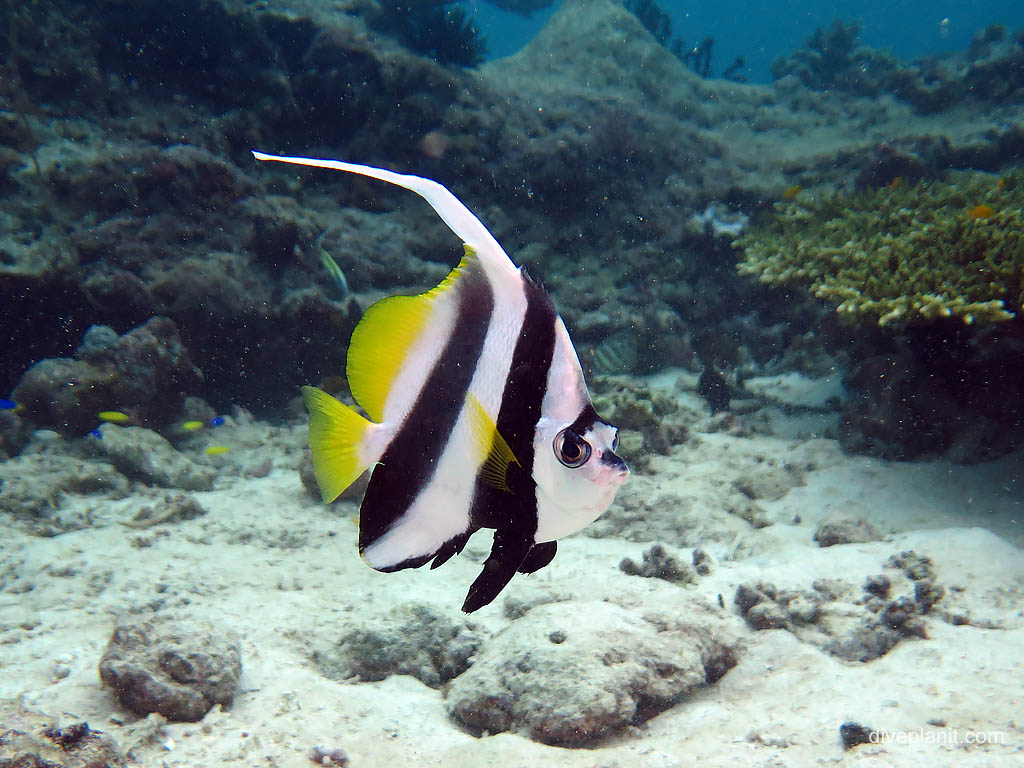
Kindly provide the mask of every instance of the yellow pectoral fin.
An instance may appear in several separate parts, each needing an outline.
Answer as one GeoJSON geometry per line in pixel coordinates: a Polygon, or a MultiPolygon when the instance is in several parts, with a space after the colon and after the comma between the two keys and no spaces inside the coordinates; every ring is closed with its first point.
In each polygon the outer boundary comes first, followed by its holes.
{"type": "Polygon", "coordinates": [[[372,423],[322,390],[314,387],[304,386],[302,390],[304,401],[310,415],[308,442],[312,452],[314,471],[324,503],[329,503],[335,499],[359,477],[370,466],[362,460],[360,447],[367,430],[372,423]]]}
{"type": "Polygon", "coordinates": [[[474,445],[478,453],[477,460],[482,462],[479,475],[484,483],[501,491],[512,493],[507,480],[507,474],[510,463],[519,464],[509,445],[499,433],[495,422],[486,411],[478,398],[467,392],[466,401],[474,445]]]}

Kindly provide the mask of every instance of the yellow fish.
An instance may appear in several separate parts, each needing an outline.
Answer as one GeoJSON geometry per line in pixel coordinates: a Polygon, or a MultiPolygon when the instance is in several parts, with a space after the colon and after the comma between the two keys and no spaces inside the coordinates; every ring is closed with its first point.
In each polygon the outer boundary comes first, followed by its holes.
{"type": "Polygon", "coordinates": [[[204,451],[206,455],[210,456],[214,456],[221,455],[228,453],[230,450],[229,446],[219,445],[208,446],[204,451]]]}
{"type": "Polygon", "coordinates": [[[995,209],[991,206],[986,204],[980,204],[975,206],[968,211],[968,215],[974,220],[990,218],[995,213],[995,209]]]}
{"type": "Polygon", "coordinates": [[[195,431],[201,429],[205,426],[204,422],[196,420],[184,422],[181,426],[181,428],[186,431],[195,431]]]}
{"type": "Polygon", "coordinates": [[[104,421],[119,424],[125,423],[130,421],[131,417],[124,413],[119,411],[102,411],[97,414],[98,418],[104,421]]]}
{"type": "Polygon", "coordinates": [[[791,185],[783,190],[782,195],[782,199],[788,201],[795,199],[803,190],[802,185],[791,185]]]}

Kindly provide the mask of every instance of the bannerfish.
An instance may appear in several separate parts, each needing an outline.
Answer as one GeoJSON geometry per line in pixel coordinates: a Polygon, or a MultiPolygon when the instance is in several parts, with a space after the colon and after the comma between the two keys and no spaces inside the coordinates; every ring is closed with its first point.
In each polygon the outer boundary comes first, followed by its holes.
{"type": "Polygon", "coordinates": [[[340,161],[276,156],[255,152],[256,159],[345,171],[388,182],[420,194],[464,244],[464,257],[438,286],[418,296],[392,296],[370,306],[354,330],[348,350],[346,372],[351,394],[370,420],[317,388],[302,387],[310,417],[309,438],[315,475],[325,502],[333,501],[368,468],[372,470],[360,510],[358,549],[366,564],[384,573],[431,564],[434,569],[462,551],[471,535],[481,528],[494,528],[493,546],[481,572],[471,586],[461,610],[471,613],[493,601],[516,573],[533,573],[552,562],[557,540],[583,528],[606,511],[629,471],[616,452],[619,431],[595,412],[577,355],[566,328],[543,287],[514,264],[481,221],[444,186],[428,179],[340,161]]]}

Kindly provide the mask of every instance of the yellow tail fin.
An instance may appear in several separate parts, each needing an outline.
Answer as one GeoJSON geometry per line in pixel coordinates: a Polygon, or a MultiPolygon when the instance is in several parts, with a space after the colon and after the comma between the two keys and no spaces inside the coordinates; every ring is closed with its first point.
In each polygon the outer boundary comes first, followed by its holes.
{"type": "Polygon", "coordinates": [[[370,466],[361,459],[360,446],[367,429],[373,424],[322,390],[305,385],[302,389],[304,401],[310,415],[308,443],[312,451],[314,471],[324,503],[331,503],[370,466]]]}

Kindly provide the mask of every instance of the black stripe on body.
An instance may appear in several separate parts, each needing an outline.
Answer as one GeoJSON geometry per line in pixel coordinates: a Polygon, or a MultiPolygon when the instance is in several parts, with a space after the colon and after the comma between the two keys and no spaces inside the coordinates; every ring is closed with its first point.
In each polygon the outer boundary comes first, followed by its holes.
{"type": "Polygon", "coordinates": [[[535,429],[540,418],[555,347],[557,314],[545,290],[524,274],[524,286],[527,302],[526,314],[515,347],[496,422],[498,431],[508,444],[519,463],[511,465],[507,480],[512,493],[496,489],[477,481],[472,510],[472,519],[475,526],[499,529],[515,529],[532,537],[537,528],[537,510],[536,487],[532,475],[535,429]]]}
{"type": "MultiPolygon", "coordinates": [[[[479,265],[473,261],[464,268],[452,290],[456,292],[457,303],[455,323],[442,351],[432,368],[411,409],[373,471],[361,506],[359,534],[360,553],[385,533],[409,508],[422,488],[432,479],[458,419],[481,354],[494,307],[493,291],[479,265]]],[[[392,571],[422,565],[434,556],[432,555],[410,559],[382,570],[392,571]]]]}

